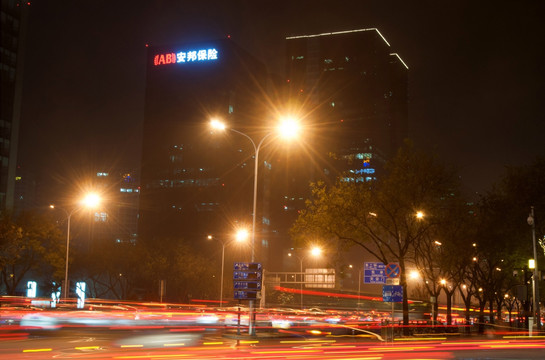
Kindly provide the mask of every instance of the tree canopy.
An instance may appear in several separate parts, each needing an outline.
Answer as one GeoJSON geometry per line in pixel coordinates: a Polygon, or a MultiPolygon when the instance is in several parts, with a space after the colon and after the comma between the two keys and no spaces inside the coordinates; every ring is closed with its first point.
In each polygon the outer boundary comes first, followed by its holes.
{"type": "Polygon", "coordinates": [[[403,311],[404,323],[408,324],[408,309],[406,271],[407,262],[414,261],[414,252],[420,242],[428,240],[427,234],[442,223],[454,206],[459,207],[459,181],[454,171],[443,164],[433,154],[417,151],[411,143],[407,142],[387,164],[383,175],[373,182],[362,182],[346,181],[347,176],[340,179],[332,187],[319,182],[312,185],[312,198],[307,201],[307,209],[301,213],[291,230],[296,241],[302,242],[306,239],[318,237],[329,243],[340,244],[345,248],[360,246],[384,263],[398,262],[401,268],[400,285],[404,286],[403,311]]]}

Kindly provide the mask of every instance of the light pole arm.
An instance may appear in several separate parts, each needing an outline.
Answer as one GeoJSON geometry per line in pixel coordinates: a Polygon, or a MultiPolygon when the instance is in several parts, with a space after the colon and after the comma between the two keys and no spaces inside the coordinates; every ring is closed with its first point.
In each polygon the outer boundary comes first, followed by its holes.
{"type": "Polygon", "coordinates": [[[258,173],[259,163],[259,152],[264,142],[272,133],[272,132],[267,133],[260,141],[257,145],[251,137],[244,133],[234,129],[230,129],[230,130],[247,138],[251,143],[254,149],[254,173],[253,196],[252,224],[251,254],[251,262],[255,262],[255,240],[256,228],[257,206],[258,173]]]}

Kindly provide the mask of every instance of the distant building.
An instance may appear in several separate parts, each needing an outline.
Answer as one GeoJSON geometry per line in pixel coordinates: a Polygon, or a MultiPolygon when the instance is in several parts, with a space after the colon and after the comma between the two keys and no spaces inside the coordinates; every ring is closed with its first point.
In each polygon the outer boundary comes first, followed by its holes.
{"type": "Polygon", "coordinates": [[[139,180],[135,171],[119,171],[100,171],[96,173],[95,185],[97,190],[105,197],[103,204],[99,210],[95,211],[93,217],[94,223],[92,227],[92,235],[93,239],[105,241],[113,241],[117,243],[130,243],[135,244],[137,240],[137,229],[138,207],[140,189],[139,184],[139,180]]]}
{"type": "Polygon", "coordinates": [[[287,49],[286,76],[282,86],[276,86],[274,101],[266,86],[268,82],[277,83],[266,74],[265,66],[228,39],[203,43],[164,47],[149,47],[138,230],[140,240],[153,242],[168,239],[181,239],[196,244],[203,244],[207,234],[228,238],[235,225],[251,224],[254,151],[248,139],[233,132],[220,133],[211,131],[208,124],[212,117],[221,118],[231,128],[244,132],[259,142],[266,127],[274,122],[273,114],[266,101],[283,102],[286,108],[302,109],[307,126],[299,142],[309,148],[290,149],[266,145],[260,155],[256,242],[257,259],[273,269],[282,267],[282,251],[292,246],[288,231],[309,197],[309,182],[319,180],[332,182],[341,175],[345,181],[371,181],[380,175],[381,166],[397,151],[408,131],[407,108],[407,67],[398,55],[391,52],[389,44],[376,28],[343,32],[287,37],[286,42],[287,49]]]}
{"type": "Polygon", "coordinates": [[[17,167],[15,179],[15,193],[13,210],[16,215],[20,214],[23,211],[32,209],[36,207],[36,179],[34,174],[27,167],[23,167],[19,164],[17,167]]]}
{"type": "MultiPolygon", "coordinates": [[[[328,169],[335,173],[347,170],[365,170],[369,162],[357,161],[358,155],[371,153],[388,158],[394,154],[408,135],[408,106],[407,83],[408,67],[397,54],[391,52],[390,45],[378,30],[373,28],[311,35],[286,37],[287,49],[287,80],[290,90],[290,99],[298,98],[300,103],[312,111],[320,129],[321,141],[315,143],[338,157],[355,163],[345,168],[328,169]]],[[[373,174],[365,171],[360,173],[363,181],[373,179],[373,174]]]]}
{"type": "Polygon", "coordinates": [[[218,131],[212,132],[209,124],[213,117],[223,120],[229,127],[259,138],[265,122],[266,106],[262,96],[266,85],[266,71],[265,66],[228,38],[209,42],[183,44],[164,47],[149,47],[146,86],[146,105],[144,126],[141,171],[141,187],[138,230],[141,241],[153,242],[173,239],[187,242],[197,246],[211,246],[205,243],[206,235],[211,234],[228,240],[237,224],[251,225],[252,211],[252,192],[254,164],[252,145],[248,139],[227,129],[224,133],[218,131]]]}
{"type": "Polygon", "coordinates": [[[377,178],[386,160],[394,155],[408,134],[408,68],[399,56],[391,51],[389,43],[377,29],[360,29],[347,31],[286,37],[286,82],[288,89],[287,100],[304,108],[312,128],[305,131],[306,141],[309,148],[306,155],[294,155],[282,162],[273,162],[274,179],[273,200],[271,207],[271,220],[274,224],[274,231],[278,236],[277,244],[283,249],[290,248],[288,230],[304,206],[304,201],[310,197],[308,183],[312,181],[322,180],[332,183],[339,177],[346,181],[367,182],[377,178]]]}
{"type": "Polygon", "coordinates": [[[0,119],[0,211],[13,210],[14,204],[18,142],[21,113],[24,51],[28,7],[31,3],[13,0],[1,2],[1,18],[0,67],[1,90],[0,119]]]}

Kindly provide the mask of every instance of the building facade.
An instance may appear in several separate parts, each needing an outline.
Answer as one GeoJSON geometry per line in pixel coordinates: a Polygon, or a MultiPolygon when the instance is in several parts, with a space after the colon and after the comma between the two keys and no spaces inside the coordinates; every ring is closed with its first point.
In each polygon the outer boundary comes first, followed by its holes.
{"type": "Polygon", "coordinates": [[[24,46],[27,23],[29,2],[7,0],[1,2],[1,24],[0,59],[1,88],[0,97],[1,101],[0,112],[0,211],[13,210],[15,189],[18,142],[22,102],[22,90],[24,54],[24,46]]]}
{"type": "Polygon", "coordinates": [[[399,56],[391,51],[390,45],[378,29],[360,29],[356,30],[286,37],[286,82],[289,101],[305,109],[313,127],[304,133],[309,150],[298,159],[276,163],[275,180],[276,187],[272,218],[281,248],[285,249],[290,247],[288,231],[309,197],[309,182],[320,180],[332,183],[339,177],[345,181],[367,182],[375,180],[387,159],[393,156],[408,134],[408,68],[399,56]]]}
{"type": "Polygon", "coordinates": [[[266,110],[262,96],[266,85],[266,71],[263,65],[229,38],[203,43],[193,43],[164,47],[149,47],[146,86],[146,100],[141,169],[141,185],[138,228],[141,241],[153,242],[169,239],[184,241],[199,247],[203,247],[208,234],[228,240],[236,227],[252,225],[252,192],[254,168],[254,151],[250,141],[228,129],[235,129],[253,137],[260,137],[264,126],[263,115],[266,110]],[[226,132],[212,131],[210,124],[212,118],[221,119],[227,126],[226,132]]]}
{"type": "MultiPolygon", "coordinates": [[[[263,99],[271,100],[271,92],[265,91],[268,78],[263,64],[241,49],[229,39],[205,43],[149,48],[138,230],[140,239],[151,242],[169,238],[179,238],[196,244],[202,242],[208,234],[227,238],[237,224],[251,225],[254,150],[247,138],[229,131],[225,133],[211,132],[208,123],[212,117],[221,118],[231,128],[249,134],[257,143],[266,131],[270,110],[263,99]]],[[[285,81],[275,93],[282,93],[281,99],[276,100],[304,115],[306,128],[300,141],[305,147],[288,151],[277,151],[277,147],[266,145],[260,155],[256,242],[257,260],[265,262],[269,258],[268,269],[282,270],[284,250],[292,247],[289,230],[310,195],[309,183],[318,180],[333,182],[339,177],[347,181],[371,181],[380,175],[381,167],[397,150],[408,133],[407,67],[400,57],[391,51],[389,44],[377,29],[362,29],[353,31],[286,37],[286,66],[285,81]]]]}
{"type": "Polygon", "coordinates": [[[140,189],[138,176],[135,170],[111,170],[107,171],[97,171],[94,181],[94,189],[106,198],[102,201],[102,207],[94,212],[93,221],[93,237],[103,241],[135,244],[138,238],[137,231],[138,207],[140,189]]]}

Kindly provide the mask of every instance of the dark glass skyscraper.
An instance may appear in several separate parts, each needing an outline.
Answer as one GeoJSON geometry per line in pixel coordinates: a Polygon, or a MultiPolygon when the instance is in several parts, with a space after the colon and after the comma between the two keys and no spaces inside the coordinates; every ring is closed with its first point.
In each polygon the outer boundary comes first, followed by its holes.
{"type": "Polygon", "coordinates": [[[1,30],[0,55],[1,87],[0,126],[0,212],[6,209],[13,210],[16,175],[16,168],[22,96],[22,81],[24,57],[24,42],[26,31],[26,25],[28,17],[28,8],[31,3],[11,0],[1,2],[1,30]]]}
{"type": "Polygon", "coordinates": [[[285,211],[273,211],[272,220],[285,247],[289,228],[304,205],[304,200],[310,197],[308,181],[322,180],[332,182],[340,175],[344,180],[362,182],[371,181],[380,175],[381,167],[389,157],[393,156],[408,134],[408,101],[407,86],[408,68],[399,56],[391,51],[390,45],[377,29],[360,29],[349,31],[286,37],[286,80],[290,101],[306,109],[307,116],[314,126],[305,134],[314,136],[306,141],[310,146],[311,161],[302,161],[299,166],[279,164],[280,168],[275,171],[277,191],[277,205],[272,207],[285,211]]]}
{"type": "Polygon", "coordinates": [[[141,170],[141,185],[138,230],[141,241],[156,241],[166,239],[181,239],[193,243],[203,242],[207,234],[226,237],[233,232],[234,224],[251,224],[253,171],[253,148],[248,140],[234,133],[212,133],[209,124],[212,117],[221,118],[231,128],[251,134],[261,128],[264,108],[261,101],[266,81],[266,71],[263,65],[228,38],[204,43],[194,43],[165,47],[149,47],[146,87],[146,101],[141,170]]]}
{"type": "Polygon", "coordinates": [[[394,153],[407,135],[408,122],[407,115],[407,67],[398,55],[391,52],[389,44],[377,29],[362,29],[357,30],[311,35],[287,37],[287,77],[289,84],[291,97],[297,99],[314,113],[317,120],[325,130],[328,149],[340,155],[350,154],[371,146],[388,158],[394,153]]]}

